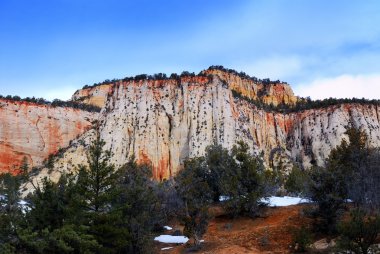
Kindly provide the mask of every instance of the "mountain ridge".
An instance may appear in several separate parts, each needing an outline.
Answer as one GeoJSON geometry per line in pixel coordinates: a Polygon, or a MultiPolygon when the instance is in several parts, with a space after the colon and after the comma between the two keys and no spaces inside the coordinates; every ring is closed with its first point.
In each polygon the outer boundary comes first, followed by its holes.
{"type": "MultiPolygon", "coordinates": [[[[89,87],[76,91],[72,97],[73,101],[101,107],[100,113],[92,113],[91,122],[97,121],[100,134],[113,154],[113,162],[118,166],[126,162],[133,154],[139,163],[147,163],[152,166],[154,179],[168,179],[181,169],[182,161],[189,157],[201,156],[207,146],[216,143],[228,148],[232,147],[237,141],[241,140],[249,144],[252,153],[263,153],[266,167],[287,172],[294,163],[308,169],[311,165],[322,165],[332,148],[339,144],[349,126],[361,128],[369,135],[372,146],[379,146],[380,140],[378,101],[359,100],[342,103],[338,100],[334,100],[319,108],[295,110],[298,105],[308,105],[306,99],[295,96],[289,85],[285,82],[254,79],[243,73],[239,74],[235,71],[229,71],[220,67],[214,67],[203,71],[198,75],[186,73],[168,78],[159,73],[155,76],[139,75],[135,77],[89,87]]],[[[69,149],[55,160],[54,174],[75,170],[76,165],[85,160],[86,143],[90,142],[92,133],[87,130],[80,133],[79,139],[67,140],[65,144],[71,143],[76,144],[75,149],[69,149]]],[[[50,176],[52,171],[45,169],[40,175],[50,176]]],[[[4,132],[0,130],[0,141],[5,140],[4,132]]],[[[17,152],[23,152],[21,147],[17,152]]]]}

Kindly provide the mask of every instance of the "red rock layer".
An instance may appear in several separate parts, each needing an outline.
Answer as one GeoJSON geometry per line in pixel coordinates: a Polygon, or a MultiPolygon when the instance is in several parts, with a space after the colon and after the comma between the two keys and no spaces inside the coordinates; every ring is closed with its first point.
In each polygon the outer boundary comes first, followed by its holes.
{"type": "Polygon", "coordinates": [[[0,173],[7,172],[18,173],[25,156],[30,168],[37,165],[41,165],[43,161],[50,154],[56,153],[61,148],[67,147],[71,141],[91,127],[91,122],[97,114],[70,108],[56,107],[54,108],[49,106],[26,102],[5,100],[0,100],[0,173]]]}

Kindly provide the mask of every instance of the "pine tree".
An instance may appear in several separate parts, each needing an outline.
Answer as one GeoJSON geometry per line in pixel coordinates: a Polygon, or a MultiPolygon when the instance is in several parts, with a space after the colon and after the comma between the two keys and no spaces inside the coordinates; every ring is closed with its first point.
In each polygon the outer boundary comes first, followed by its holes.
{"type": "Polygon", "coordinates": [[[90,146],[88,154],[88,166],[80,165],[76,187],[79,194],[76,198],[78,200],[76,204],[83,211],[82,224],[89,227],[89,233],[94,236],[98,243],[102,246],[101,253],[118,253],[122,247],[124,249],[128,241],[126,236],[128,233],[126,229],[120,226],[120,220],[117,211],[113,211],[112,203],[115,198],[117,193],[116,182],[118,176],[114,166],[110,163],[111,155],[110,151],[103,150],[105,143],[98,134],[96,138],[90,146]]]}
{"type": "Polygon", "coordinates": [[[13,245],[19,242],[17,231],[19,228],[19,224],[24,222],[23,221],[22,211],[19,204],[20,198],[20,194],[19,190],[21,182],[21,178],[17,176],[13,176],[9,173],[0,175],[0,252],[7,250],[10,253],[12,253],[13,245]]]}
{"type": "Polygon", "coordinates": [[[208,169],[205,171],[209,187],[212,189],[214,202],[218,202],[220,197],[221,196],[226,195],[225,191],[225,186],[223,186],[224,179],[229,177],[228,173],[237,166],[234,159],[230,154],[228,150],[224,148],[220,145],[214,145],[206,148],[205,160],[205,164],[208,169]]]}
{"type": "Polygon", "coordinates": [[[373,202],[370,198],[372,191],[376,191],[378,188],[369,188],[367,177],[375,177],[380,175],[375,173],[370,176],[368,173],[373,171],[370,166],[372,150],[368,147],[367,140],[367,136],[364,132],[354,128],[350,128],[346,132],[349,138],[347,142],[344,138],[340,145],[332,150],[327,160],[326,168],[319,168],[315,167],[310,173],[310,184],[309,189],[311,197],[318,205],[318,209],[317,213],[320,218],[320,229],[329,233],[335,233],[337,222],[345,207],[345,203],[348,199],[352,199],[357,206],[366,206],[368,202],[373,202]]]}
{"type": "Polygon", "coordinates": [[[30,195],[29,200],[33,209],[27,215],[29,225],[31,226],[33,230],[40,231],[46,229],[53,230],[62,227],[65,217],[64,210],[64,206],[63,193],[59,191],[59,186],[46,178],[42,180],[41,186],[36,186],[36,189],[33,195],[30,195]]]}
{"type": "Polygon", "coordinates": [[[87,156],[88,162],[88,166],[82,165],[79,166],[78,179],[78,183],[77,183],[83,199],[83,204],[87,210],[96,213],[104,212],[108,210],[110,201],[112,198],[112,188],[115,183],[116,179],[115,167],[110,162],[112,152],[103,150],[105,143],[98,134],[92,145],[91,145],[87,156]]]}
{"type": "Polygon", "coordinates": [[[24,156],[22,162],[20,169],[22,174],[24,174],[24,175],[28,173],[29,167],[29,165],[28,160],[26,156],[24,156]]]}
{"type": "Polygon", "coordinates": [[[240,142],[233,147],[231,155],[236,162],[234,167],[230,168],[223,181],[223,188],[228,199],[225,203],[227,209],[230,211],[231,215],[235,216],[241,213],[246,213],[251,216],[255,216],[257,213],[261,198],[265,197],[270,189],[272,183],[266,175],[264,169],[263,162],[259,157],[253,156],[249,153],[249,149],[248,145],[242,142],[240,142]]]}
{"type": "Polygon", "coordinates": [[[194,239],[195,246],[199,248],[201,243],[201,238],[206,231],[210,218],[208,211],[209,206],[212,202],[213,198],[212,190],[207,181],[207,169],[204,158],[200,157],[201,158],[195,158],[185,161],[183,170],[176,176],[175,180],[177,184],[177,189],[179,197],[182,199],[184,205],[183,210],[180,216],[185,225],[184,231],[185,235],[194,239]]]}
{"type": "Polygon", "coordinates": [[[350,220],[343,222],[339,225],[339,231],[341,235],[339,242],[338,242],[341,248],[346,251],[348,250],[352,251],[357,254],[378,253],[373,249],[371,252],[370,248],[375,244],[377,239],[380,234],[380,215],[372,216],[368,215],[364,210],[356,209],[351,212],[351,216],[350,220]]]}
{"type": "Polygon", "coordinates": [[[162,218],[161,215],[161,207],[155,190],[156,184],[151,178],[152,176],[152,168],[146,165],[137,165],[133,156],[128,162],[119,169],[118,174],[118,179],[116,187],[118,191],[118,194],[114,204],[113,204],[119,215],[121,226],[125,228],[128,233],[128,243],[124,250],[125,253],[150,253],[152,245],[152,238],[151,234],[154,228],[154,225],[159,224],[162,218]]]}

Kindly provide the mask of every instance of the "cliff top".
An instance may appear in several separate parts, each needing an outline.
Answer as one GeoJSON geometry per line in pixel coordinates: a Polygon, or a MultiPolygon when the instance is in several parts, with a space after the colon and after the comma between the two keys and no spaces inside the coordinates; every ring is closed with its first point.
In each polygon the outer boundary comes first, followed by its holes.
{"type": "Polygon", "coordinates": [[[160,73],[152,75],[142,74],[132,77],[128,77],[121,79],[106,80],[91,86],[86,85],[81,89],[76,91],[72,98],[75,101],[80,101],[87,104],[103,107],[107,96],[114,85],[122,83],[131,83],[138,85],[148,81],[149,86],[161,87],[174,82],[178,84],[184,83],[207,84],[217,77],[233,91],[251,100],[259,101],[265,104],[276,106],[280,104],[284,104],[293,105],[299,100],[294,94],[291,88],[286,82],[282,82],[278,80],[272,81],[269,79],[260,79],[250,76],[243,72],[238,72],[234,70],[225,68],[222,66],[211,66],[207,69],[202,71],[198,74],[192,73],[185,71],[179,75],[174,73],[169,76],[163,73],[160,73]]]}

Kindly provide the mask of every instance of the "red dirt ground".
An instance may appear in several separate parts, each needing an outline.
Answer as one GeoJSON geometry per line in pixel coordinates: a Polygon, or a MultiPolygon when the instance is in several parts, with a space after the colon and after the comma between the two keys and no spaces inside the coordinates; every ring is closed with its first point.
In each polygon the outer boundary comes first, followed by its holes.
{"type": "MultiPolygon", "coordinates": [[[[207,233],[202,237],[205,241],[201,250],[195,253],[219,254],[252,253],[250,254],[263,253],[274,253],[279,254],[286,253],[290,253],[290,246],[292,242],[292,233],[294,228],[298,228],[302,225],[308,225],[312,222],[301,214],[306,205],[295,205],[295,206],[271,208],[266,208],[263,217],[254,219],[246,217],[241,217],[233,219],[223,216],[217,217],[210,222],[207,233]]],[[[175,254],[190,253],[189,248],[192,242],[191,239],[186,245],[164,244],[157,244],[156,248],[159,253],[175,254]],[[160,250],[164,247],[174,247],[169,250],[160,250]]],[[[179,226],[174,228],[181,228],[179,226]]]]}

